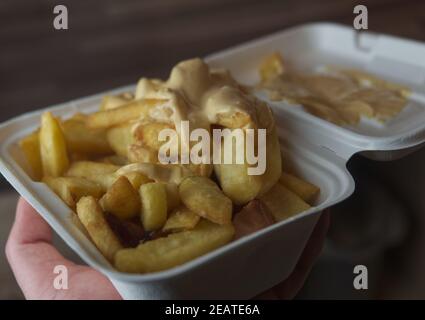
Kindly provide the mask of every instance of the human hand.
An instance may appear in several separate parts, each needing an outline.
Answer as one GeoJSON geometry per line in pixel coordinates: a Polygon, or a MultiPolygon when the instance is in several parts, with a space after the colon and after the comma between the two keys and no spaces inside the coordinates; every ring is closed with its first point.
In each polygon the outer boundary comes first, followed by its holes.
{"type": "Polygon", "coordinates": [[[20,198],[17,205],[15,221],[6,245],[6,255],[19,286],[27,299],[96,299],[113,300],[122,298],[107,277],[89,266],[78,265],[64,258],[52,244],[52,231],[50,227],[44,220],[24,199],[20,198]],[[62,265],[66,267],[68,272],[68,289],[55,289],[53,285],[54,278],[58,276],[53,271],[56,265],[62,265]]]}
{"type": "MultiPolygon", "coordinates": [[[[27,299],[103,299],[107,300],[122,299],[107,277],[89,266],[78,265],[64,258],[54,247],[52,243],[52,232],[50,227],[43,219],[24,199],[20,197],[17,207],[15,220],[6,247],[6,255],[19,286],[27,299]],[[54,289],[53,282],[56,275],[53,271],[56,265],[62,265],[68,268],[69,288],[65,290],[54,289]]],[[[324,213],[317,224],[295,269],[288,279],[257,297],[261,299],[289,299],[294,297],[303,285],[314,262],[320,254],[329,224],[329,213],[324,213]]]]}

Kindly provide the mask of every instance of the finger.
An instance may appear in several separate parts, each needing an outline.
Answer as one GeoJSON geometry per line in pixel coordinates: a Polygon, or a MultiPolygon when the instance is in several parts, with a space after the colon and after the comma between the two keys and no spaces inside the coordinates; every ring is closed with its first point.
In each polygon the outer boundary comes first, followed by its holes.
{"type": "Polygon", "coordinates": [[[52,232],[49,225],[43,220],[40,216],[29,204],[26,200],[20,197],[17,204],[15,220],[9,239],[11,241],[15,244],[21,244],[39,242],[51,242],[52,238],[52,232]]]}
{"type": "Polygon", "coordinates": [[[8,239],[6,246],[6,255],[13,272],[19,285],[24,293],[25,297],[30,298],[38,297],[44,292],[51,288],[53,281],[55,275],[53,271],[56,265],[63,265],[69,267],[75,265],[66,259],[51,245],[52,233],[50,227],[24,199],[20,198],[17,205],[15,221],[8,239]]]}
{"type": "Polygon", "coordinates": [[[51,244],[52,234],[50,227],[32,207],[21,197],[18,202],[15,221],[10,234],[6,247],[6,254],[17,281],[27,299],[120,299],[122,299],[108,278],[90,267],[77,265],[63,257],[51,244]],[[58,290],[53,286],[54,278],[58,275],[54,272],[55,267],[60,265],[65,266],[68,271],[68,278],[73,280],[69,284],[69,290],[58,290]]]}
{"type": "Polygon", "coordinates": [[[274,291],[279,298],[284,299],[292,299],[303,286],[315,262],[321,253],[326,235],[330,224],[330,214],[328,209],[322,215],[316,225],[308,242],[305,247],[303,252],[293,272],[288,279],[274,288],[274,291]]]}

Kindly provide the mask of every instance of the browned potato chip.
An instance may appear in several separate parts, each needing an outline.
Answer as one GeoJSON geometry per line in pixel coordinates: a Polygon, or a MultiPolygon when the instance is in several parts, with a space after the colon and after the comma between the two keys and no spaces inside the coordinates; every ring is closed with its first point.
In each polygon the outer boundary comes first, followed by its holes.
{"type": "Polygon", "coordinates": [[[232,203],[230,199],[226,197],[216,184],[211,180],[207,178],[199,176],[192,176],[184,179],[179,186],[180,197],[185,206],[199,215],[218,224],[227,224],[231,222],[232,212],[232,203]]]}
{"type": "Polygon", "coordinates": [[[62,175],[67,170],[69,163],[65,139],[58,120],[49,112],[44,112],[41,119],[40,138],[40,150],[44,176],[51,176],[56,177],[62,175]]]}
{"type": "Polygon", "coordinates": [[[112,214],[116,216],[121,219],[129,219],[138,215],[140,211],[141,204],[139,194],[133,187],[129,181],[125,176],[121,176],[115,181],[104,195],[99,202],[104,211],[112,214]]]}
{"type": "Polygon", "coordinates": [[[115,256],[115,266],[119,271],[131,273],[146,273],[159,271],[175,267],[220,247],[232,240],[234,233],[234,229],[231,224],[223,225],[219,225],[203,220],[192,230],[171,234],[166,237],[150,241],[140,245],[134,249],[124,249],[117,252],[115,256]]]}
{"type": "Polygon", "coordinates": [[[94,197],[88,196],[80,199],[77,204],[77,213],[81,222],[85,227],[91,238],[94,243],[100,251],[109,261],[113,261],[116,252],[122,249],[122,246],[116,235],[113,232],[105,218],[101,208],[94,197]]]}

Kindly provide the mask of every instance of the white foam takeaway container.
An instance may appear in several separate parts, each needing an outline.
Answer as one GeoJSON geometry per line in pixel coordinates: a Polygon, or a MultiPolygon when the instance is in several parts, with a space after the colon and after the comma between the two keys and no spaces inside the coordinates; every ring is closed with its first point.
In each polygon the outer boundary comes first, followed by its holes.
{"type": "Polygon", "coordinates": [[[207,57],[207,61],[214,66],[229,68],[236,79],[243,83],[251,84],[256,81],[258,64],[262,57],[272,51],[280,51],[288,58],[306,67],[306,61],[312,67],[329,62],[362,67],[377,72],[372,65],[384,65],[386,69],[402,65],[417,66],[409,69],[415,76],[395,79],[409,84],[416,90],[414,96],[419,98],[392,122],[380,128],[367,124],[352,128],[341,128],[281,103],[272,103],[278,122],[283,152],[291,155],[290,160],[300,175],[321,188],[320,196],[315,206],[303,213],[233,242],[210,253],[170,270],[143,275],[122,273],[115,270],[100,253],[75,222],[74,213],[43,183],[32,181],[19,165],[21,160],[17,145],[18,140],[38,127],[41,113],[48,109],[56,115],[66,118],[77,112],[89,113],[98,109],[102,95],[133,90],[132,86],[73,101],[20,116],[0,125],[0,171],[14,187],[41,215],[76,253],[89,265],[97,269],[109,278],[123,297],[127,299],[243,299],[252,297],[287,278],[293,270],[322,210],[347,198],[354,191],[354,182],[346,167],[346,162],[353,153],[361,151],[378,152],[370,155],[381,158],[393,158],[423,144],[425,121],[418,121],[425,117],[422,107],[420,85],[425,83],[419,69],[423,70],[425,61],[418,59],[418,55],[425,56],[425,45],[385,36],[364,33],[360,37],[367,49],[356,47],[356,38],[353,31],[347,28],[330,24],[314,24],[292,29],[207,57]],[[393,62],[385,64],[388,59],[393,62]]]}

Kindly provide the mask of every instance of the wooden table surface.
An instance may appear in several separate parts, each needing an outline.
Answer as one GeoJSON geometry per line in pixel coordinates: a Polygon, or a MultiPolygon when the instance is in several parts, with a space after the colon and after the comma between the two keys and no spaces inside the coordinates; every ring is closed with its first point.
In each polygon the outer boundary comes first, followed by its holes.
{"type": "MultiPolygon", "coordinates": [[[[267,1],[251,0],[104,0],[66,0],[62,1],[44,0],[0,0],[0,122],[28,111],[135,82],[141,76],[165,77],[172,66],[179,60],[196,56],[201,56],[282,29],[299,24],[317,21],[331,21],[351,25],[354,17],[353,8],[360,1],[344,0],[271,0],[267,1]],[[59,3],[66,5],[69,11],[69,30],[59,31],[53,29],[53,6],[59,3]]],[[[425,41],[425,0],[370,0],[360,2],[367,5],[369,13],[369,30],[425,41]]]]}

